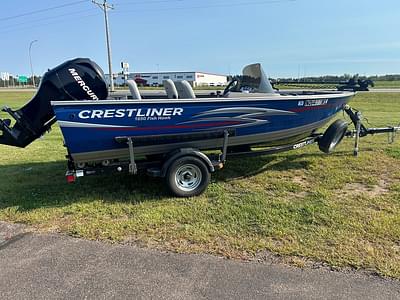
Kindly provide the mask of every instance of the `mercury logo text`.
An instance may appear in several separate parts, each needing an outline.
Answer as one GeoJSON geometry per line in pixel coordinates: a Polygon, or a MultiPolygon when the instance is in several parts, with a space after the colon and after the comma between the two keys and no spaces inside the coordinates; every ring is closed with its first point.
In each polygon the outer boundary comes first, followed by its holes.
{"type": "Polygon", "coordinates": [[[98,96],[92,91],[90,87],[86,85],[85,81],[82,79],[74,68],[67,69],[75,80],[81,87],[92,100],[99,100],[98,96]]]}

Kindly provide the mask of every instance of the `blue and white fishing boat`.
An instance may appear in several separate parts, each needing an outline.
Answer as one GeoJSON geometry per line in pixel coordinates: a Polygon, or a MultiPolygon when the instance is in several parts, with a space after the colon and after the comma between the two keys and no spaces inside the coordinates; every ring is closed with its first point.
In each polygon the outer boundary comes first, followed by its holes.
{"type": "MultiPolygon", "coordinates": [[[[54,101],[50,102],[64,136],[66,145],[72,158],[77,162],[101,161],[107,159],[121,159],[129,157],[129,153],[125,144],[118,142],[117,137],[128,136],[139,138],[148,137],[142,142],[136,142],[135,155],[150,155],[167,153],[175,149],[188,147],[204,150],[219,148],[222,144],[222,139],[206,134],[227,129],[232,133],[228,146],[267,144],[274,145],[298,141],[310,135],[328,122],[337,112],[341,110],[354,94],[350,92],[337,92],[279,93],[273,90],[259,63],[245,67],[242,78],[233,80],[222,94],[213,96],[207,95],[196,96],[187,82],[175,83],[171,81],[163,82],[167,92],[164,97],[141,96],[132,80],[130,83],[132,92],[129,99],[121,99],[54,101]]],[[[86,75],[76,72],[81,79],[86,75]]]]}
{"type": "MultiPolygon", "coordinates": [[[[280,92],[273,89],[260,64],[253,64],[243,68],[243,75],[233,79],[223,92],[196,95],[187,81],[164,81],[165,93],[148,95],[140,93],[134,81],[128,81],[130,91],[128,95],[109,95],[103,72],[98,65],[88,59],[73,59],[49,71],[43,77],[36,95],[21,109],[14,111],[6,107],[2,110],[9,113],[14,121],[10,119],[0,120],[0,144],[24,147],[45,133],[56,121],[61,128],[69,160],[69,171],[74,177],[88,173],[88,169],[100,165],[104,167],[114,166],[117,171],[123,170],[123,162],[128,162],[130,173],[136,173],[136,161],[141,158],[156,158],[164,163],[158,172],[150,169],[155,175],[168,176],[171,164],[181,157],[191,155],[203,161],[209,172],[225,161],[227,153],[248,149],[253,146],[271,146],[275,149],[294,149],[318,140],[321,151],[330,152],[347,133],[347,122],[334,123],[323,136],[315,132],[325,125],[340,111],[344,109],[354,93],[333,91],[280,92]],[[223,158],[212,162],[202,150],[223,150],[223,158]]],[[[203,185],[206,175],[201,172],[202,167],[190,161],[190,166],[180,173],[177,165],[174,179],[170,186],[174,193],[181,196],[195,195],[204,190],[203,185]]]]}

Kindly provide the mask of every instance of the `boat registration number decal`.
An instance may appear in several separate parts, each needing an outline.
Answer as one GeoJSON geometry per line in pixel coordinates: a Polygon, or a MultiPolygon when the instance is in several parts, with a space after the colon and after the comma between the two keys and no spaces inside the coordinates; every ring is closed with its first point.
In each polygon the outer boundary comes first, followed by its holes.
{"type": "Polygon", "coordinates": [[[317,99],[313,100],[305,100],[304,102],[304,106],[316,106],[327,105],[328,103],[328,99],[317,99]]]}
{"type": "Polygon", "coordinates": [[[328,101],[328,99],[316,99],[314,100],[308,100],[300,101],[298,102],[298,106],[312,107],[313,106],[320,106],[327,105],[328,101]]]}

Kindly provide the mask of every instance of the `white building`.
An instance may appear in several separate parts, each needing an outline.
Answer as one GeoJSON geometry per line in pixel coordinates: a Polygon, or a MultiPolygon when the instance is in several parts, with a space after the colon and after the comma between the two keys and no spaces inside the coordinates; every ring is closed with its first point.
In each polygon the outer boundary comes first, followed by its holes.
{"type": "MultiPolygon", "coordinates": [[[[227,76],[209,73],[201,72],[193,71],[195,72],[165,72],[143,73],[129,73],[127,78],[135,80],[139,85],[154,86],[161,86],[164,80],[170,79],[174,81],[178,81],[185,80],[189,82],[193,87],[210,86],[223,86],[227,85],[227,76]]],[[[122,85],[125,83],[123,75],[119,75],[115,80],[115,85],[122,85]]],[[[105,78],[108,78],[107,74],[105,78]]]]}

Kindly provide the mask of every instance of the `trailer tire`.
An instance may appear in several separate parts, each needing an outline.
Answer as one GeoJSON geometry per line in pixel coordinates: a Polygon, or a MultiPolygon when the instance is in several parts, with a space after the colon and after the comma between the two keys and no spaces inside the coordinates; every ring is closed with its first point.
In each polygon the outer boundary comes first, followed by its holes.
{"type": "Polygon", "coordinates": [[[208,185],[210,181],[211,176],[207,166],[201,159],[191,156],[183,156],[171,163],[166,174],[166,182],[169,189],[175,196],[182,197],[190,197],[199,195],[204,192],[208,185]]]}
{"type": "Polygon", "coordinates": [[[347,132],[348,126],[347,122],[344,121],[339,119],[330,125],[324,133],[322,137],[318,140],[319,149],[323,152],[328,154],[331,153],[342,140],[347,132]]]}

